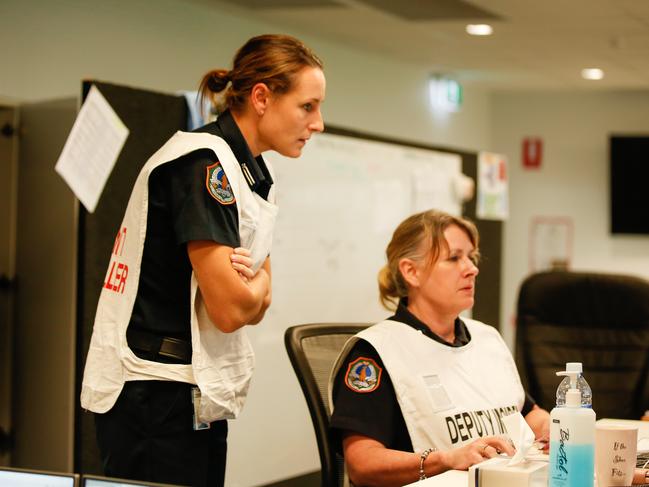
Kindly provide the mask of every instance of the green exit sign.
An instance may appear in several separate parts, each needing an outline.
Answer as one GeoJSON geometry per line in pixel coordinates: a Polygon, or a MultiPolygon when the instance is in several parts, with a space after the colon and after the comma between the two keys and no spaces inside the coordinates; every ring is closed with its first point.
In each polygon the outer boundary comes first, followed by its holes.
{"type": "Polygon", "coordinates": [[[461,84],[457,81],[449,78],[439,76],[435,76],[430,79],[430,92],[431,104],[434,109],[448,111],[457,111],[460,109],[463,99],[463,89],[461,84]]]}

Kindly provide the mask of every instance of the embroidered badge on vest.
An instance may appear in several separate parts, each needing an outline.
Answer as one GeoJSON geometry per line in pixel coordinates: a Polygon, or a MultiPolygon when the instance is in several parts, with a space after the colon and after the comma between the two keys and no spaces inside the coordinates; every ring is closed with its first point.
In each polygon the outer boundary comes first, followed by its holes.
{"type": "Polygon", "coordinates": [[[353,391],[361,393],[368,393],[373,391],[379,386],[382,370],[373,359],[362,357],[359,358],[350,363],[348,367],[345,380],[345,384],[353,391]]]}
{"type": "Polygon", "coordinates": [[[234,203],[235,199],[232,189],[224,170],[218,160],[216,163],[207,167],[207,171],[206,184],[209,194],[221,204],[228,205],[234,203]]]}

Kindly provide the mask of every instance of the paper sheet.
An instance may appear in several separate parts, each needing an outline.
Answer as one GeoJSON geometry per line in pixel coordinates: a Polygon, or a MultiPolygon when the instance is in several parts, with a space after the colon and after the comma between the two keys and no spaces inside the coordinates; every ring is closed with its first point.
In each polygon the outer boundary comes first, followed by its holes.
{"type": "Polygon", "coordinates": [[[129,131],[97,88],[93,85],[77,117],[59,158],[56,164],[55,169],[65,181],[88,211],[92,213],[95,209],[102,191],[128,135],[129,131]]]}
{"type": "Polygon", "coordinates": [[[508,191],[507,158],[503,155],[487,152],[480,152],[478,156],[478,183],[477,204],[476,213],[478,218],[492,220],[506,220],[509,214],[508,205],[508,191]]]}

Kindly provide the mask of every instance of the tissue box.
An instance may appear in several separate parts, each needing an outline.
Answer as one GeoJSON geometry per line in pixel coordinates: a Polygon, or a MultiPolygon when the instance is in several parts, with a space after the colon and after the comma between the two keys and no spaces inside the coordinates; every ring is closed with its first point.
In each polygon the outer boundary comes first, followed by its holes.
{"type": "Polygon", "coordinates": [[[510,459],[496,457],[472,466],[469,469],[468,482],[468,487],[546,487],[548,476],[548,461],[534,461],[526,460],[515,466],[507,466],[510,459]]]}

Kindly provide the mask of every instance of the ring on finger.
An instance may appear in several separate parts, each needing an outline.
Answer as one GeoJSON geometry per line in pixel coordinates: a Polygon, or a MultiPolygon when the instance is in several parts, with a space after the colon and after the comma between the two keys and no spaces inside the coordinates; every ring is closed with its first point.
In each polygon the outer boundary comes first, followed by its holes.
{"type": "Polygon", "coordinates": [[[487,447],[489,446],[488,444],[484,444],[481,448],[481,451],[484,453],[485,452],[487,447]]]}

